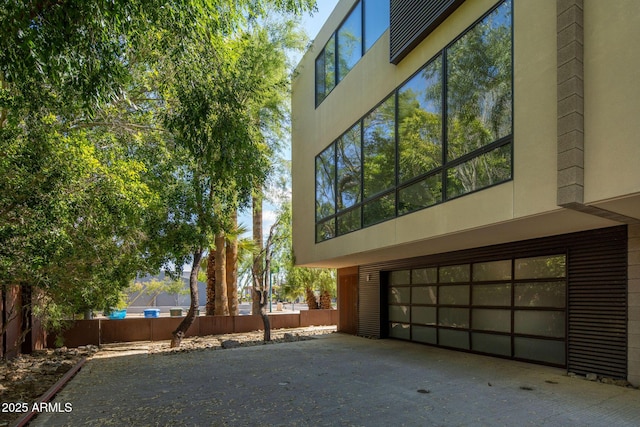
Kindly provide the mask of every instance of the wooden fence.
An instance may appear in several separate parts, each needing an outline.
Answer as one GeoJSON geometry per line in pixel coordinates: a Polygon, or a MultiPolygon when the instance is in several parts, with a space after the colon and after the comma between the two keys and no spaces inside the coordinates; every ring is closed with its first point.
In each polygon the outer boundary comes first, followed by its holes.
{"type": "MultiPolygon", "coordinates": [[[[171,340],[171,334],[182,320],[182,317],[161,317],[157,318],[127,318],[119,320],[102,319],[84,320],[76,320],[72,326],[62,334],[63,344],[68,347],[76,347],[86,345],[97,345],[120,342],[171,340]]],[[[263,330],[263,324],[261,316],[198,316],[186,333],[186,337],[200,336],[247,332],[259,330],[263,330]]],[[[308,326],[336,325],[338,321],[338,310],[305,310],[298,313],[269,315],[271,329],[307,327],[308,326]]],[[[48,340],[48,347],[53,347],[57,337],[49,333],[48,340]]]]}

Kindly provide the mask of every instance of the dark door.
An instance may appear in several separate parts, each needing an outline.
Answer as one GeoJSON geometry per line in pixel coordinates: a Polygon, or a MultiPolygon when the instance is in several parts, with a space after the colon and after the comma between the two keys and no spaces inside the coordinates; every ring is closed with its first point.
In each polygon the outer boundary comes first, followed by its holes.
{"type": "Polygon", "coordinates": [[[355,335],[357,333],[358,305],[358,277],[357,273],[352,275],[339,276],[338,291],[338,298],[339,316],[338,331],[341,332],[355,335]]]}

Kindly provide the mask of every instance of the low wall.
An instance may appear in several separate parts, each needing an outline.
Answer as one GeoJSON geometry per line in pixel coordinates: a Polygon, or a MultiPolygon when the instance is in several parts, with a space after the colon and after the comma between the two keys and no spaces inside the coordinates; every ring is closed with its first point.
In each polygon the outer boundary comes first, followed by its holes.
{"type": "MultiPolygon", "coordinates": [[[[62,333],[63,344],[68,347],[76,347],[84,345],[97,345],[121,342],[170,340],[173,333],[184,317],[161,317],[159,318],[133,318],[117,320],[104,319],[82,320],[75,321],[71,327],[62,333]]],[[[188,337],[247,332],[263,330],[263,324],[261,316],[197,316],[185,335],[188,337]]],[[[327,325],[336,325],[338,320],[338,310],[306,310],[299,313],[269,315],[271,329],[281,329],[327,325]]],[[[53,347],[57,337],[50,333],[48,343],[48,347],[53,347]]]]}

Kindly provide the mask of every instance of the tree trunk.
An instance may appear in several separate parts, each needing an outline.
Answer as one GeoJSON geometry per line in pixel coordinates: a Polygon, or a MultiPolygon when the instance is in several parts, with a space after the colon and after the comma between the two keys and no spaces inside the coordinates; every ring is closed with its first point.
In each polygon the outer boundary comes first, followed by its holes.
{"type": "Polygon", "coordinates": [[[264,338],[263,336],[265,342],[270,341],[270,320],[267,313],[266,307],[266,303],[267,299],[265,290],[261,292],[261,301],[265,301],[261,305],[260,310],[260,314],[262,318],[263,322],[264,330],[264,338]]]}
{"type": "Polygon", "coordinates": [[[237,281],[238,273],[238,240],[239,236],[236,235],[237,225],[237,212],[232,213],[232,225],[234,229],[234,238],[226,241],[226,270],[227,292],[229,314],[235,316],[239,315],[238,296],[238,285],[237,281]]]}
{"type": "Polygon", "coordinates": [[[202,249],[197,249],[193,255],[193,259],[192,268],[189,281],[190,289],[191,302],[189,310],[186,316],[178,326],[176,330],[172,332],[172,338],[170,346],[172,348],[180,347],[183,338],[186,332],[193,323],[199,305],[198,284],[198,274],[200,266],[200,262],[202,257],[202,249]]]}
{"type": "Polygon", "coordinates": [[[314,292],[312,288],[308,286],[305,290],[306,296],[306,300],[308,307],[309,311],[310,310],[318,309],[318,303],[314,292]]]}
{"type": "Polygon", "coordinates": [[[263,197],[261,189],[259,188],[254,190],[252,200],[253,228],[253,237],[258,254],[254,256],[253,270],[254,284],[252,292],[252,314],[257,315],[261,314],[261,310],[260,301],[262,297],[256,290],[260,289],[264,289],[264,284],[262,272],[262,259],[260,255],[263,248],[262,214],[262,205],[263,197]]]}
{"type": "Polygon", "coordinates": [[[215,288],[215,311],[216,315],[227,316],[229,315],[229,310],[227,294],[226,271],[226,262],[225,237],[224,233],[221,231],[215,235],[215,244],[216,248],[215,253],[215,275],[216,279],[215,288]]]}
{"type": "Polygon", "coordinates": [[[332,309],[332,300],[330,292],[327,290],[323,290],[322,292],[321,290],[320,301],[320,309],[332,309]]]}
{"type": "Polygon", "coordinates": [[[210,316],[215,315],[215,282],[216,284],[215,275],[215,249],[210,247],[208,256],[207,267],[207,292],[206,311],[206,315],[210,316]]]}
{"type": "Polygon", "coordinates": [[[267,306],[268,297],[267,296],[267,291],[263,290],[259,290],[255,288],[256,282],[256,277],[254,277],[254,287],[253,291],[256,296],[257,294],[257,300],[259,303],[260,309],[259,314],[261,317],[263,322],[264,332],[263,338],[265,342],[271,340],[270,331],[270,319],[269,319],[266,306],[267,306]]]}

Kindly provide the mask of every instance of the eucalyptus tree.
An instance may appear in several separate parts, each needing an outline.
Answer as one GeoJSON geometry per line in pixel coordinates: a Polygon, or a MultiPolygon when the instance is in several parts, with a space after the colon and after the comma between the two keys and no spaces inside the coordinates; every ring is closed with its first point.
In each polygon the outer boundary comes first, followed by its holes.
{"type": "MultiPolygon", "coordinates": [[[[196,250],[187,255],[174,243],[200,239],[202,235],[193,232],[193,216],[185,216],[203,194],[187,191],[188,183],[202,177],[203,167],[189,157],[199,150],[185,142],[190,134],[178,124],[180,98],[199,101],[198,87],[174,86],[170,91],[154,86],[163,70],[183,70],[194,47],[233,33],[250,20],[271,11],[298,12],[311,8],[313,0],[224,0],[202,1],[132,0],[125,2],[104,2],[100,0],[71,0],[62,2],[10,0],[0,3],[0,150],[5,154],[0,159],[0,251],[0,282],[4,285],[38,286],[48,299],[72,311],[87,306],[111,305],[136,272],[199,256],[196,250]]],[[[255,129],[243,114],[236,126],[229,126],[231,138],[237,140],[248,129],[255,129]]],[[[238,109],[234,101],[222,111],[227,122],[238,109]]],[[[207,61],[213,71],[225,62],[214,56],[207,61]]]]}
{"type": "MultiPolygon", "coordinates": [[[[196,277],[202,255],[206,249],[215,246],[215,315],[229,315],[226,263],[226,234],[233,229],[233,217],[235,212],[249,203],[252,191],[262,186],[271,169],[270,161],[275,147],[266,129],[280,123],[281,111],[288,83],[285,49],[298,42],[290,22],[280,26],[260,27],[252,24],[247,30],[220,37],[213,37],[202,43],[189,47],[189,53],[168,69],[171,78],[165,89],[168,106],[164,122],[172,137],[177,150],[184,150],[186,161],[181,167],[184,172],[184,198],[190,202],[183,205],[186,210],[178,215],[189,228],[189,239],[182,239],[183,257],[190,253],[192,261],[192,276],[196,277]]],[[[189,312],[174,333],[173,345],[179,345],[180,340],[192,322],[198,302],[197,281],[191,280],[192,303],[189,312]]]]}
{"type": "Polygon", "coordinates": [[[258,251],[253,263],[252,269],[253,291],[252,296],[257,303],[259,310],[258,314],[260,315],[263,321],[264,331],[264,341],[270,341],[270,322],[267,312],[267,306],[270,292],[269,285],[270,277],[274,263],[274,258],[278,259],[278,254],[280,254],[290,245],[291,237],[291,215],[290,204],[287,203],[282,205],[275,222],[269,227],[269,232],[262,248],[258,251]],[[258,258],[258,262],[254,261],[258,258]]]}

